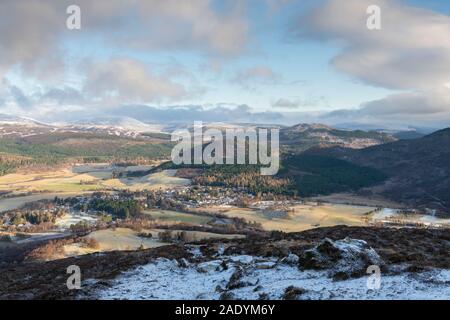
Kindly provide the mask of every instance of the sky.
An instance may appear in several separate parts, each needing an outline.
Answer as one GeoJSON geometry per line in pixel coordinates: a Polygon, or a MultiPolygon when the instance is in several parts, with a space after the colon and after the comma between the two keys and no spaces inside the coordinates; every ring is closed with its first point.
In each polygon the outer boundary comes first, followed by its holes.
{"type": "Polygon", "coordinates": [[[48,122],[67,122],[112,117],[131,117],[144,122],[212,121],[277,123],[286,125],[303,122],[320,122],[339,126],[408,127],[445,127],[450,125],[450,2],[437,0],[135,0],[128,1],[112,0],[0,0],[0,113],[29,117],[48,122]],[[367,29],[367,8],[372,5],[380,7],[380,30],[367,29]],[[71,4],[80,7],[80,29],[70,29],[65,25],[70,15],[66,11],[71,4]]]}

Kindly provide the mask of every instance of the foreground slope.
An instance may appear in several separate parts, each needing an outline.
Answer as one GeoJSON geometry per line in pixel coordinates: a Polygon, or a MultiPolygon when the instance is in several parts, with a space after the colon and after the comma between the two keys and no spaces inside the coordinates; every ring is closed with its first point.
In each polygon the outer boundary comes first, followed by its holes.
{"type": "MultiPolygon", "coordinates": [[[[11,263],[0,264],[0,299],[50,299],[103,298],[136,298],[141,299],[164,298],[178,298],[177,290],[189,290],[190,296],[199,288],[207,294],[189,298],[256,298],[283,299],[308,297],[314,299],[349,298],[353,299],[374,298],[402,299],[407,298],[439,298],[448,299],[448,272],[450,268],[448,231],[442,230],[347,227],[338,226],[329,228],[319,228],[297,233],[269,233],[256,238],[224,240],[213,239],[187,244],[178,244],[143,250],[106,252],[46,262],[20,262],[27,252],[15,253],[11,263]],[[382,260],[382,290],[374,292],[367,291],[365,265],[371,262],[363,260],[363,273],[345,278],[340,277],[333,282],[329,276],[326,266],[308,266],[294,257],[304,257],[307,251],[325,241],[325,243],[350,244],[365,242],[382,260]],[[66,268],[74,263],[82,269],[82,290],[68,290],[66,286],[66,268]],[[288,289],[291,285],[305,287],[288,289]],[[348,237],[355,240],[344,240],[348,237]]],[[[333,252],[333,247],[327,247],[326,252],[333,252]]]]}

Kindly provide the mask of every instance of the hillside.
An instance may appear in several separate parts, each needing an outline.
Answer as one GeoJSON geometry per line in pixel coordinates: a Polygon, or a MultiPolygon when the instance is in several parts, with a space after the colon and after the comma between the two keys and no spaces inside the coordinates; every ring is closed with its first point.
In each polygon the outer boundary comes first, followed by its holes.
{"type": "Polygon", "coordinates": [[[109,135],[105,133],[56,131],[58,132],[47,132],[28,136],[0,138],[0,175],[6,174],[15,171],[19,168],[34,166],[45,166],[68,162],[107,162],[111,161],[120,162],[129,162],[144,163],[149,160],[164,158],[165,159],[170,156],[171,142],[158,137],[148,136],[143,136],[139,138],[133,138],[121,136],[109,135]]]}
{"type": "Polygon", "coordinates": [[[372,186],[381,183],[387,178],[384,173],[376,169],[359,165],[335,158],[316,155],[301,154],[287,157],[283,161],[284,169],[278,174],[282,177],[289,178],[293,183],[299,195],[304,197],[320,195],[326,195],[338,192],[342,192],[355,191],[362,188],[372,186]]]}
{"type": "Polygon", "coordinates": [[[33,119],[3,114],[0,113],[0,138],[23,138],[31,136],[54,133],[69,133],[80,132],[105,135],[116,136],[131,138],[138,138],[148,133],[156,133],[167,132],[164,125],[158,124],[147,124],[133,118],[128,117],[106,116],[86,119],[68,123],[44,123],[33,119]]]}
{"type": "Polygon", "coordinates": [[[280,144],[283,145],[286,152],[292,152],[297,153],[302,152],[312,147],[319,145],[325,147],[337,146],[349,148],[359,149],[375,145],[377,145],[398,140],[392,136],[386,133],[375,131],[349,130],[343,130],[337,129],[321,124],[299,124],[294,126],[280,129],[280,144]]]}
{"type": "MultiPolygon", "coordinates": [[[[439,294],[448,289],[447,277],[426,277],[421,272],[436,268],[449,268],[448,246],[448,232],[444,230],[377,228],[336,226],[329,228],[317,228],[299,233],[274,233],[255,238],[230,240],[214,239],[199,241],[194,244],[177,244],[142,250],[113,251],[79,256],[44,263],[31,261],[19,264],[0,264],[0,299],[73,299],[100,298],[95,293],[105,291],[121,293],[120,300],[136,292],[136,299],[142,299],[144,294],[154,300],[160,293],[167,299],[169,293],[181,299],[202,293],[203,298],[217,298],[223,291],[221,281],[225,277],[225,285],[233,278],[236,285],[229,286],[229,292],[248,299],[271,298],[263,292],[272,293],[272,299],[279,299],[285,288],[298,281],[298,287],[305,287],[304,295],[324,299],[332,297],[350,298],[353,291],[354,299],[368,296],[374,299],[397,297],[401,294],[407,296],[418,291],[439,294]],[[310,278],[302,276],[304,270],[299,268],[299,257],[326,238],[335,241],[346,238],[364,240],[383,260],[383,283],[391,280],[393,275],[404,276],[406,280],[383,286],[381,290],[366,290],[367,277],[359,276],[346,281],[361,280],[361,284],[354,284],[341,289],[346,280],[334,281],[328,278],[329,267],[316,266],[306,274],[310,278]],[[83,290],[69,290],[61,282],[61,271],[76,263],[83,271],[83,290]],[[166,258],[160,269],[151,268],[158,258],[166,258]],[[274,288],[280,288],[278,294],[274,295],[274,288]],[[236,261],[241,263],[239,269],[234,265],[236,261]],[[123,285],[119,288],[117,280],[121,280],[123,285]],[[179,295],[182,288],[184,296],[179,295]],[[150,267],[152,272],[145,272],[150,267]],[[234,273],[237,268],[241,273],[234,273]]],[[[18,250],[4,250],[0,252],[4,259],[22,261],[31,249],[29,245],[18,250]]],[[[326,247],[328,253],[336,260],[335,247],[326,247]]],[[[329,258],[321,263],[325,265],[329,258]]]]}
{"type": "Polygon", "coordinates": [[[403,140],[358,150],[343,148],[313,149],[307,153],[329,156],[349,161],[355,164],[374,168],[383,172],[390,178],[382,187],[372,190],[390,198],[416,206],[422,206],[448,212],[450,208],[450,195],[448,191],[450,187],[450,127],[418,139],[403,140]]]}
{"type": "MultiPolygon", "coordinates": [[[[305,197],[320,195],[326,195],[337,192],[352,191],[378,184],[387,179],[385,174],[375,169],[328,157],[303,155],[302,152],[315,147],[324,147],[343,146],[356,149],[397,140],[390,135],[374,131],[350,130],[338,130],[322,124],[299,124],[292,127],[280,127],[280,141],[281,159],[278,174],[272,177],[261,177],[258,165],[237,166],[219,165],[209,167],[203,166],[177,166],[167,163],[160,168],[196,167],[197,173],[193,180],[194,184],[215,186],[238,187],[243,187],[253,194],[266,193],[288,195],[299,195],[305,197]]],[[[213,128],[224,131],[227,125],[219,123],[204,125],[204,129],[213,128]]],[[[146,171],[134,174],[144,175],[150,173],[146,171]]]]}

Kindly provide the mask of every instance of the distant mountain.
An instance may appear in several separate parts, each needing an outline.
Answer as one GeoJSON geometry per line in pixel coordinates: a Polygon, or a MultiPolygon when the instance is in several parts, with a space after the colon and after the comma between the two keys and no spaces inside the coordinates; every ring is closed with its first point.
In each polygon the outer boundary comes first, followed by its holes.
{"type": "Polygon", "coordinates": [[[295,153],[302,152],[312,147],[317,146],[327,147],[338,146],[347,148],[360,149],[370,146],[377,145],[398,140],[390,134],[376,131],[348,130],[343,130],[337,129],[321,124],[299,124],[291,127],[282,128],[280,131],[280,144],[285,146],[287,151],[293,152],[295,153]]]}
{"type": "Polygon", "coordinates": [[[107,116],[102,117],[90,118],[69,123],[65,122],[59,123],[45,123],[29,118],[22,117],[4,114],[0,114],[0,138],[23,138],[33,136],[48,134],[69,132],[74,133],[90,133],[126,137],[135,138],[141,136],[145,133],[160,133],[169,132],[164,125],[156,124],[148,124],[129,117],[107,116]]]}
{"type": "Polygon", "coordinates": [[[0,138],[20,138],[50,133],[56,130],[53,126],[30,118],[16,116],[4,114],[0,114],[0,138]]]}
{"type": "Polygon", "coordinates": [[[373,192],[382,194],[392,199],[413,205],[436,209],[450,214],[450,127],[418,139],[402,140],[358,150],[340,147],[328,148],[318,148],[310,149],[307,153],[337,158],[359,165],[374,168],[386,174],[390,178],[383,186],[374,188],[373,192]]]}
{"type": "MultiPolygon", "coordinates": [[[[206,122],[202,124],[203,131],[210,129],[216,129],[221,131],[225,135],[226,129],[241,129],[245,130],[252,129],[280,129],[280,144],[282,152],[286,154],[292,153],[297,154],[315,146],[327,147],[338,146],[358,149],[390,142],[398,140],[391,135],[386,133],[374,131],[350,130],[342,130],[333,128],[323,124],[307,124],[303,123],[292,126],[285,126],[265,124],[233,123],[223,122],[206,122]]],[[[195,127],[191,124],[187,125],[178,124],[171,127],[173,129],[186,129],[193,133],[195,127]]]]}
{"type": "Polygon", "coordinates": [[[20,125],[35,126],[39,126],[48,127],[49,125],[47,124],[31,118],[12,115],[6,114],[0,114],[0,125],[20,125]]]}
{"type": "Polygon", "coordinates": [[[109,161],[138,161],[135,163],[144,163],[150,159],[168,159],[171,149],[170,138],[160,132],[158,128],[154,128],[156,133],[147,132],[153,127],[128,119],[110,119],[99,124],[95,123],[63,124],[44,124],[27,118],[0,115],[0,176],[25,167],[53,166],[62,163],[71,163],[81,161],[92,161],[96,162],[109,161]]]}
{"type": "Polygon", "coordinates": [[[400,140],[416,139],[419,138],[423,137],[427,134],[419,132],[415,130],[409,130],[407,131],[400,131],[393,134],[394,137],[400,140]]]}
{"type": "Polygon", "coordinates": [[[135,136],[141,133],[155,133],[166,132],[164,129],[164,125],[158,124],[151,124],[145,123],[130,117],[110,116],[105,116],[101,117],[98,117],[81,120],[79,120],[74,123],[67,125],[68,127],[75,128],[80,130],[99,131],[106,131],[112,134],[121,135],[135,136]]]}

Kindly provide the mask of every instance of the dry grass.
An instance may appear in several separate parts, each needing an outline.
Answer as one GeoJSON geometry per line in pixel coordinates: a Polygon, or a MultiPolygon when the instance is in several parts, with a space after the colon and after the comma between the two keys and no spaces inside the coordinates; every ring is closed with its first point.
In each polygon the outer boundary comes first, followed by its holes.
{"type": "Polygon", "coordinates": [[[182,178],[176,177],[176,170],[164,170],[164,171],[151,174],[147,175],[143,177],[131,178],[112,179],[106,180],[101,182],[101,185],[105,187],[124,189],[128,189],[132,191],[137,191],[146,189],[151,190],[166,189],[189,185],[190,184],[190,180],[182,178]]]}
{"type": "Polygon", "coordinates": [[[147,210],[143,212],[149,215],[153,218],[157,220],[157,222],[176,223],[188,223],[198,225],[203,225],[210,221],[211,221],[211,217],[180,212],[168,210],[147,210]]]}
{"type": "Polygon", "coordinates": [[[247,208],[241,208],[229,206],[228,207],[222,206],[209,207],[203,210],[210,212],[218,212],[230,217],[242,218],[248,221],[253,221],[259,223],[266,230],[277,230],[287,232],[296,232],[310,229],[321,226],[321,227],[338,225],[361,226],[367,225],[363,219],[366,213],[371,211],[375,208],[370,207],[354,206],[335,204],[329,204],[317,205],[313,203],[302,205],[298,205],[293,207],[283,215],[278,212],[271,214],[267,211],[258,210],[247,208]]]}

